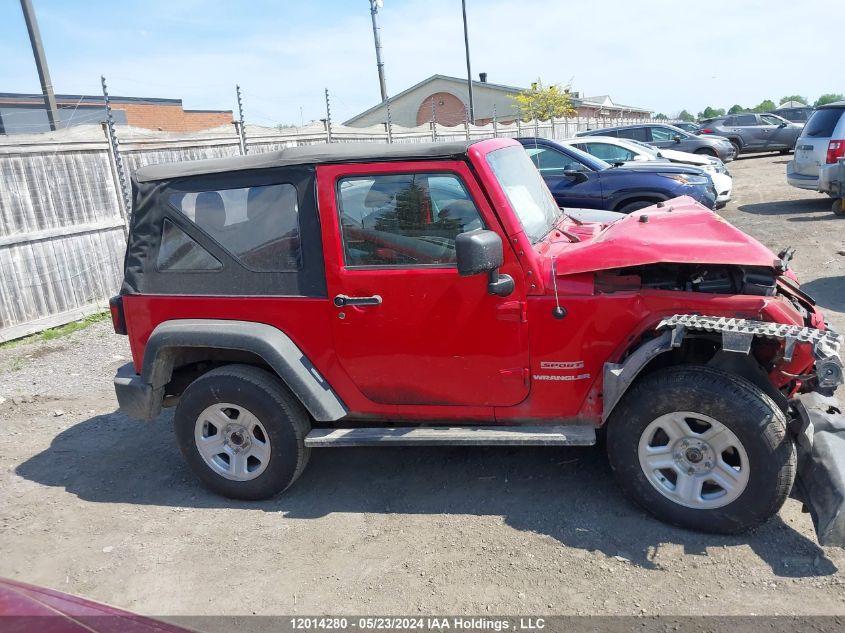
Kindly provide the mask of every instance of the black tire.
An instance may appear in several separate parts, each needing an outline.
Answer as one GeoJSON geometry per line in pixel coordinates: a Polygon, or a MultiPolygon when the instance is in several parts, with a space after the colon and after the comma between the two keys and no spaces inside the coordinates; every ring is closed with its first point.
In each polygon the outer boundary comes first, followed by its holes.
{"type": "Polygon", "coordinates": [[[719,157],[716,151],[712,149],[708,148],[699,148],[693,153],[700,155],[705,155],[713,157],[719,157]]]}
{"type": "Polygon", "coordinates": [[[656,201],[638,200],[639,201],[630,202],[621,206],[615,210],[618,212],[625,214],[629,214],[642,209],[656,204],[656,201]]]}
{"type": "Polygon", "coordinates": [[[833,201],[832,210],[835,215],[841,217],[845,217],[845,199],[840,198],[833,201]]]}
{"type": "Polygon", "coordinates": [[[779,150],[779,154],[782,155],[787,155],[792,151],[789,149],[781,149],[783,150],[779,150]]]}
{"type": "Polygon", "coordinates": [[[796,454],[794,445],[787,433],[787,420],[782,410],[760,389],[745,379],[717,370],[700,366],[678,366],[657,371],[638,380],[623,397],[608,421],[607,447],[610,464],[618,482],[643,508],[661,520],[683,528],[723,534],[738,534],[757,526],[778,512],[791,490],[796,470],[796,454]],[[639,441],[650,424],[661,416],[675,411],[690,411],[708,416],[728,428],[741,443],[748,460],[747,482],[737,497],[725,505],[713,508],[688,507],[666,496],[647,478],[639,458],[639,441]]]}
{"type": "Polygon", "coordinates": [[[742,146],[740,142],[734,139],[730,139],[730,142],[734,149],[734,154],[735,158],[739,156],[739,155],[742,150],[742,146]]]}
{"type": "Polygon", "coordinates": [[[233,364],[212,370],[192,382],[183,393],[175,412],[175,428],[178,445],[190,468],[211,491],[226,497],[245,500],[256,500],[271,497],[288,488],[305,469],[311,450],[305,446],[304,439],[310,429],[310,419],[304,408],[275,375],[254,366],[233,364]],[[257,418],[265,430],[270,449],[268,462],[263,471],[253,479],[245,481],[235,481],[215,472],[200,453],[195,436],[195,424],[204,410],[218,403],[230,403],[244,408],[257,418]]]}

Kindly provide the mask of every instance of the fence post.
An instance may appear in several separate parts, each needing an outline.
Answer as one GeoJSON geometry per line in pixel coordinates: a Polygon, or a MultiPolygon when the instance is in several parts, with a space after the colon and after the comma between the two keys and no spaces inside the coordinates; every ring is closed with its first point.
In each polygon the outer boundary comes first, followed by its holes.
{"type": "Polygon", "coordinates": [[[124,231],[128,237],[129,214],[131,207],[131,198],[127,184],[125,171],[119,149],[119,143],[116,133],[114,119],[110,103],[105,77],[101,75],[101,81],[106,111],[106,120],[103,124],[105,133],[109,144],[109,154],[110,164],[119,199],[119,209],[124,221],[124,231]]]}
{"type": "Polygon", "coordinates": [[[327,88],[325,90],[326,114],[327,114],[325,127],[326,131],[326,143],[332,143],[332,133],[331,124],[330,105],[329,92],[327,88]]]}
{"type": "Polygon", "coordinates": [[[550,137],[551,139],[555,139],[555,129],[554,118],[555,117],[551,116],[549,122],[550,120],[550,137]]]}
{"type": "Polygon", "coordinates": [[[516,120],[517,128],[517,136],[519,137],[523,136],[522,135],[521,117],[517,116],[516,120]]]}
{"type": "Polygon", "coordinates": [[[247,141],[245,129],[243,110],[243,105],[241,93],[239,85],[236,85],[236,90],[237,102],[239,117],[237,128],[239,133],[242,152],[243,156],[248,153],[247,141]]]}
{"type": "Polygon", "coordinates": [[[431,122],[431,130],[432,142],[437,142],[437,132],[436,127],[437,123],[436,114],[436,107],[434,97],[431,97],[431,107],[432,111],[431,122]]]}

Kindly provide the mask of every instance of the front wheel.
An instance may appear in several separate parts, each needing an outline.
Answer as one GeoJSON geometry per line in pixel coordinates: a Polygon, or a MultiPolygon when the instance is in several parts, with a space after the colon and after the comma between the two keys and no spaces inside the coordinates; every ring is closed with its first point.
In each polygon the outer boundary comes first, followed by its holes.
{"type": "Polygon", "coordinates": [[[303,443],[310,427],[308,414],[276,376],[262,369],[246,365],[227,365],[208,372],[189,385],[182,395],[175,413],[176,436],[179,447],[191,469],[207,487],[218,494],[235,499],[254,500],[270,497],[289,487],[299,476],[307,463],[310,450],[303,443]]]}
{"type": "Polygon", "coordinates": [[[734,140],[730,140],[730,144],[731,144],[734,150],[734,156],[736,159],[739,155],[742,148],[738,141],[734,140]]]}
{"type": "Polygon", "coordinates": [[[683,366],[660,370],[641,379],[626,393],[608,421],[607,445],[610,464],[620,486],[648,511],[663,521],[685,528],[725,534],[741,533],[764,522],[779,510],[791,490],[796,470],[795,447],[788,436],[785,414],[764,392],[748,381],[724,372],[701,366],[683,366]]]}
{"type": "Polygon", "coordinates": [[[832,206],[832,210],[834,214],[840,217],[845,217],[845,198],[840,198],[835,200],[832,206]]]}
{"type": "Polygon", "coordinates": [[[718,154],[713,150],[709,148],[698,148],[694,153],[698,155],[704,155],[712,157],[718,157],[718,154]]]}
{"type": "Polygon", "coordinates": [[[651,206],[655,204],[655,202],[646,200],[641,200],[637,201],[631,202],[621,206],[617,210],[617,212],[625,214],[629,214],[647,207],[651,206]]]}

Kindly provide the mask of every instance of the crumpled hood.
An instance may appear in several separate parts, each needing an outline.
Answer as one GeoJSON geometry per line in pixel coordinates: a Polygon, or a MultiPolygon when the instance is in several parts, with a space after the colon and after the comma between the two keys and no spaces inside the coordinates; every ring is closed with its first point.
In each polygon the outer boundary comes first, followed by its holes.
{"type": "Polygon", "coordinates": [[[776,257],[769,249],[716,214],[695,202],[692,198],[685,196],[665,202],[663,207],[652,206],[635,212],[609,224],[590,222],[579,225],[567,220],[560,227],[581,238],[582,242],[570,242],[565,235],[555,236],[554,232],[537,247],[540,256],[556,260],[555,268],[559,276],[655,263],[701,263],[773,267],[776,257]]]}

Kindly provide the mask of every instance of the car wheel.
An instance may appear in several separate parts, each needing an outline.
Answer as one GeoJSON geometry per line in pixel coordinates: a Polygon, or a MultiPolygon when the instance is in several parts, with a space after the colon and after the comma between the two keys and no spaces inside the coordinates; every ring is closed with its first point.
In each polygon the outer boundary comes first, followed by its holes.
{"type": "Polygon", "coordinates": [[[734,154],[736,158],[739,155],[742,148],[741,144],[738,141],[731,139],[730,142],[734,150],[734,154]]]}
{"type": "Polygon", "coordinates": [[[685,528],[725,534],[741,533],[765,521],[778,511],[788,496],[795,478],[796,460],[795,446],[787,434],[787,422],[783,412],[765,393],[750,382],[727,373],[700,366],[680,366],[658,371],[639,380],[625,395],[608,421],[607,446],[610,464],[620,485],[645,509],[665,522],[685,528]]]}
{"type": "Polygon", "coordinates": [[[631,202],[621,206],[615,210],[618,212],[625,214],[629,214],[636,211],[656,204],[656,201],[640,200],[631,202]]]}
{"type": "Polygon", "coordinates": [[[705,155],[713,157],[718,157],[717,152],[709,148],[699,148],[693,153],[700,155],[705,155]]]}
{"type": "Polygon", "coordinates": [[[845,199],[840,198],[835,200],[832,206],[832,210],[834,214],[840,217],[845,217],[845,199]]]}
{"type": "Polygon", "coordinates": [[[791,150],[789,149],[783,149],[779,151],[780,156],[781,155],[787,155],[789,154],[791,150]]]}
{"type": "Polygon", "coordinates": [[[217,494],[236,499],[253,500],[267,498],[288,488],[299,476],[307,463],[310,452],[303,442],[310,428],[309,418],[305,410],[276,376],[262,369],[246,365],[227,365],[204,374],[189,385],[181,397],[175,413],[175,428],[178,445],[190,468],[207,487],[217,494]]]}

